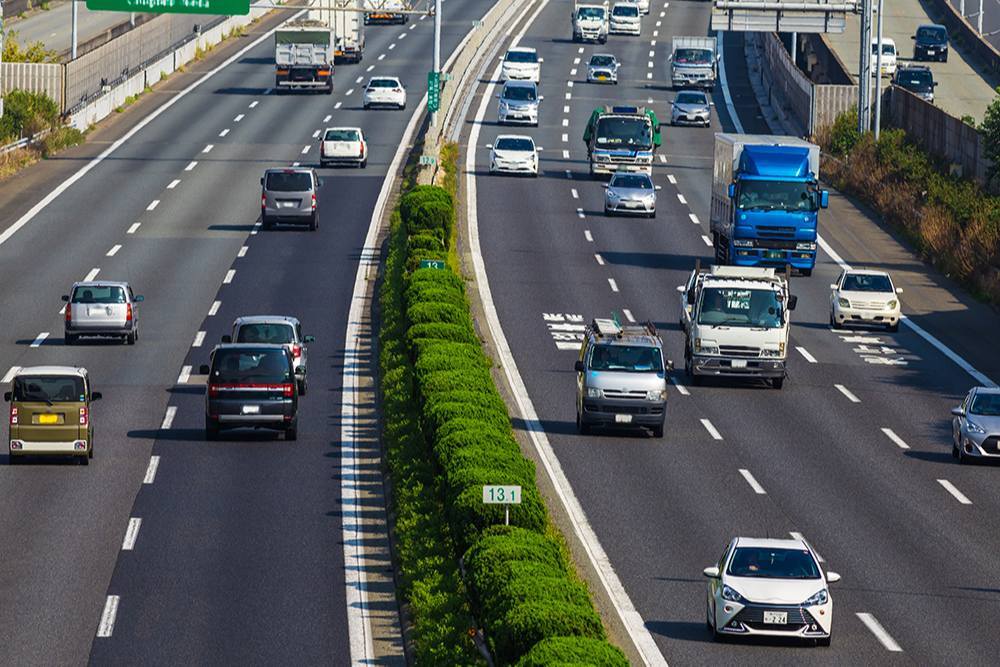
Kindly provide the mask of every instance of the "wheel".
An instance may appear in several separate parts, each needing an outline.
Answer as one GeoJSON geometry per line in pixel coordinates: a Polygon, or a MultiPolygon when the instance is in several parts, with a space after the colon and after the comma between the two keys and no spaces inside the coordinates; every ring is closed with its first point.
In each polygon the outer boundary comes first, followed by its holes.
{"type": "Polygon", "coordinates": [[[647,216],[650,219],[655,219],[656,217],[656,212],[655,210],[653,211],[648,213],[647,216]]]}
{"type": "Polygon", "coordinates": [[[959,447],[953,435],[952,450],[952,457],[958,460],[960,454],[959,447]]]}
{"type": "Polygon", "coordinates": [[[219,430],[218,425],[212,422],[206,417],[205,428],[205,432],[206,440],[213,441],[217,440],[219,437],[219,430]]]}
{"type": "Polygon", "coordinates": [[[367,164],[367,158],[366,158],[362,160],[359,165],[359,168],[363,169],[366,168],[367,164]]]}
{"type": "Polygon", "coordinates": [[[591,427],[583,421],[583,420],[578,411],[576,418],[576,424],[577,432],[582,435],[589,435],[591,432],[591,427]]]}
{"type": "Polygon", "coordinates": [[[316,231],[319,225],[318,220],[318,216],[314,214],[311,218],[308,227],[310,231],[316,231]]]}
{"type": "Polygon", "coordinates": [[[91,443],[91,447],[88,453],[88,458],[93,460],[94,456],[94,447],[91,443]]]}
{"type": "Polygon", "coordinates": [[[399,105],[398,106],[398,110],[400,110],[401,111],[406,109],[406,105],[405,102],[399,105]]]}
{"type": "Polygon", "coordinates": [[[604,211],[604,215],[610,217],[611,217],[612,213],[609,208],[605,204],[604,211]]]}
{"type": "Polygon", "coordinates": [[[819,647],[830,647],[831,643],[832,636],[826,636],[828,637],[821,638],[816,640],[816,645],[819,647]]]}
{"type": "Polygon", "coordinates": [[[363,109],[365,110],[369,110],[370,108],[370,104],[366,103],[363,104],[363,109]]]}
{"type": "Polygon", "coordinates": [[[651,429],[653,438],[662,438],[664,435],[664,424],[662,423],[656,426],[651,429]]]}
{"type": "Polygon", "coordinates": [[[812,275],[813,269],[800,269],[800,274],[805,277],[808,277],[812,275]]]}
{"type": "Polygon", "coordinates": [[[137,334],[135,331],[125,335],[125,341],[127,345],[134,345],[137,340],[137,334]]]}
{"type": "Polygon", "coordinates": [[[785,377],[779,377],[777,378],[772,378],[770,383],[773,388],[778,390],[782,389],[785,377]]]}
{"type": "Polygon", "coordinates": [[[966,464],[970,462],[968,457],[965,453],[964,448],[958,446],[958,460],[959,464],[966,464]]]}
{"type": "Polygon", "coordinates": [[[285,429],[284,433],[284,437],[286,441],[297,441],[297,424],[293,424],[293,425],[285,429]]]}
{"type": "Polygon", "coordinates": [[[76,335],[67,333],[64,337],[64,342],[66,346],[74,345],[79,341],[76,335]]]}
{"type": "Polygon", "coordinates": [[[77,461],[79,465],[88,466],[90,461],[90,460],[89,456],[85,455],[77,457],[77,461]]]}
{"type": "Polygon", "coordinates": [[[298,382],[298,391],[300,396],[306,395],[307,391],[307,379],[303,379],[298,382]]]}
{"type": "Polygon", "coordinates": [[[328,86],[325,91],[327,95],[332,95],[334,91],[334,87],[332,81],[328,86]]]}
{"type": "Polygon", "coordinates": [[[265,230],[271,230],[273,227],[273,223],[270,219],[265,216],[262,216],[262,228],[265,230]]]}
{"type": "Polygon", "coordinates": [[[12,465],[10,466],[16,465],[20,463],[20,457],[9,454],[8,459],[8,465],[12,465]]]}
{"type": "Polygon", "coordinates": [[[829,316],[829,323],[831,328],[836,328],[836,322],[832,310],[829,316]]]}

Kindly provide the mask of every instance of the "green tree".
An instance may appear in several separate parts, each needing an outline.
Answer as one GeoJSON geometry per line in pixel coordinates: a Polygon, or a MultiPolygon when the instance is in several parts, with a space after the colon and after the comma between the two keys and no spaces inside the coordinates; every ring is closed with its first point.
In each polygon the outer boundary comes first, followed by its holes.
{"type": "Polygon", "coordinates": [[[55,63],[59,61],[60,57],[58,52],[46,48],[43,42],[37,40],[23,48],[17,40],[17,31],[10,30],[4,34],[3,55],[3,62],[55,63]]]}
{"type": "MultiPolygon", "coordinates": [[[[985,154],[991,163],[988,173],[988,179],[992,182],[1000,171],[1000,97],[996,97],[986,110],[983,121],[980,126],[980,131],[983,136],[985,154]]],[[[1000,87],[995,91],[1000,95],[1000,87]]]]}

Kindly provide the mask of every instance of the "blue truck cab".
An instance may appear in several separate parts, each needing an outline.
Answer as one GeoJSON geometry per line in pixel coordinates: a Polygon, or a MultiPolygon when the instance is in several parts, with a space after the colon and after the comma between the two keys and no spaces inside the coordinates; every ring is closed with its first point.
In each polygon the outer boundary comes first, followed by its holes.
{"type": "Polygon", "coordinates": [[[819,146],[797,138],[761,135],[741,135],[720,133],[716,136],[711,213],[711,228],[716,263],[741,266],[778,267],[789,265],[803,275],[810,275],[815,264],[817,248],[817,222],[819,210],[828,206],[828,192],[819,188],[819,146]]]}

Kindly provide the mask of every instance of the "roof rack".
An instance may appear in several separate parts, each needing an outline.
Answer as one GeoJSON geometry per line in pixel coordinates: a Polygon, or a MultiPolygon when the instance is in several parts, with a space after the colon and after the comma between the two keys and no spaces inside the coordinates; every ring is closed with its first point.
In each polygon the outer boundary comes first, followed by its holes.
{"type": "Polygon", "coordinates": [[[609,337],[620,338],[626,335],[639,336],[658,336],[657,329],[651,320],[647,320],[639,324],[627,325],[624,326],[619,323],[617,316],[613,315],[612,318],[594,318],[590,326],[591,330],[600,337],[609,337]]]}

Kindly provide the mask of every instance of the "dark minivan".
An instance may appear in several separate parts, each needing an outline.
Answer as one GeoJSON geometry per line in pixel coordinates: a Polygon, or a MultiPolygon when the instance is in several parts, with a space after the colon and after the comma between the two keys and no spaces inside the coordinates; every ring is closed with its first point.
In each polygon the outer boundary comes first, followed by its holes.
{"type": "Polygon", "coordinates": [[[945,26],[938,24],[925,24],[918,27],[916,33],[912,38],[914,42],[914,60],[921,61],[934,61],[947,62],[949,48],[947,30],[945,26]]]}
{"type": "Polygon", "coordinates": [[[201,365],[200,373],[207,376],[205,431],[207,440],[216,440],[221,430],[239,428],[261,428],[283,431],[286,440],[297,440],[298,391],[292,356],[284,346],[273,344],[222,344],[213,349],[210,365],[201,365]]]}

